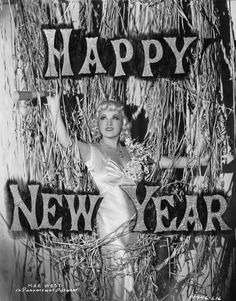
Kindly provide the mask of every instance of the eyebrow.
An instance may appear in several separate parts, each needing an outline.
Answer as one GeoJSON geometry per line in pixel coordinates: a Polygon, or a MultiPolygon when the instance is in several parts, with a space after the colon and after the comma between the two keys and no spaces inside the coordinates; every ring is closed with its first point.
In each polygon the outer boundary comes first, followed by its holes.
{"type": "MultiPolygon", "coordinates": [[[[120,114],[119,113],[116,113],[112,114],[112,118],[113,117],[115,116],[120,117],[120,114]]],[[[100,117],[104,117],[103,116],[107,117],[108,116],[104,113],[102,113],[101,112],[100,117]]]]}

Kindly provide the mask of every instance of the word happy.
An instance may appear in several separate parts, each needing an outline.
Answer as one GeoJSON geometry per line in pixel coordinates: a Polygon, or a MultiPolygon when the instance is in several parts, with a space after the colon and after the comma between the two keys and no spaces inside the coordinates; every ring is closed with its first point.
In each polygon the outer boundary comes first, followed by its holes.
{"type": "MultiPolygon", "coordinates": [[[[157,187],[150,186],[146,187],[146,197],[140,202],[137,198],[135,186],[122,186],[121,188],[126,192],[135,205],[137,213],[136,222],[133,231],[138,232],[145,232],[147,231],[156,233],[190,231],[196,232],[201,231],[219,231],[231,230],[225,223],[222,217],[227,207],[227,203],[224,197],[220,195],[205,196],[199,201],[198,196],[194,195],[186,195],[184,210],[177,207],[173,195],[159,196],[154,196],[157,189],[157,187]],[[155,218],[152,225],[147,227],[147,209],[150,204],[151,200],[155,218]],[[205,210],[206,215],[200,215],[205,210]],[[175,212],[174,215],[170,212],[175,212]]],[[[93,218],[96,212],[95,208],[97,208],[98,200],[102,201],[99,195],[58,194],[42,193],[39,189],[39,185],[27,185],[28,194],[22,197],[16,184],[9,185],[9,192],[14,203],[14,207],[12,216],[11,231],[23,231],[22,223],[24,224],[24,228],[34,230],[48,229],[78,231],[92,231],[93,227],[93,218]]]]}
{"type": "Polygon", "coordinates": [[[192,54],[191,46],[198,37],[155,37],[147,39],[122,38],[116,39],[104,39],[97,37],[85,37],[84,33],[80,30],[64,29],[42,29],[45,43],[45,50],[46,54],[45,58],[44,75],[45,78],[64,77],[79,77],[83,75],[108,74],[117,77],[132,75],[145,78],[150,78],[158,76],[168,76],[184,74],[189,71],[189,66],[192,54]]]}

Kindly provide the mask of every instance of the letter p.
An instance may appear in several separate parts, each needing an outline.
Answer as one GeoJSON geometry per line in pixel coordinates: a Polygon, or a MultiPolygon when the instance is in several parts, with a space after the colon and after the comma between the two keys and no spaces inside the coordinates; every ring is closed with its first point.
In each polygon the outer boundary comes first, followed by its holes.
{"type": "Polygon", "coordinates": [[[162,58],[163,54],[163,49],[161,43],[157,40],[153,40],[142,40],[143,47],[144,51],[144,67],[143,71],[142,76],[145,77],[153,76],[150,65],[152,63],[156,63],[162,58]],[[151,58],[150,57],[150,46],[153,45],[154,45],[156,49],[156,53],[155,57],[151,58]]]}
{"type": "Polygon", "coordinates": [[[116,70],[114,76],[120,76],[125,75],[125,73],[122,66],[122,63],[130,61],[133,55],[133,48],[131,43],[126,39],[121,39],[117,40],[111,41],[116,57],[116,70]],[[121,57],[120,48],[121,44],[122,44],[125,46],[126,50],[126,55],[123,57],[121,57]]]}

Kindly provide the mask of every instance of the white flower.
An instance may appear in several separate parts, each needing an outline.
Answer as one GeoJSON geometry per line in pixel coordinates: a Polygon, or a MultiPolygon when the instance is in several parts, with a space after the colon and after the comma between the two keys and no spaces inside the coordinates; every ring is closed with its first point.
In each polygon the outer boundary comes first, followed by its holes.
{"type": "Polygon", "coordinates": [[[126,171],[127,176],[131,178],[136,182],[140,182],[143,178],[144,174],[148,175],[150,167],[150,158],[152,158],[152,151],[150,147],[145,147],[144,144],[138,142],[134,142],[131,138],[127,138],[125,142],[126,147],[131,156],[131,161],[127,164],[126,171]]]}
{"type": "Polygon", "coordinates": [[[125,172],[127,176],[128,177],[132,179],[136,182],[140,182],[143,178],[144,174],[143,171],[143,167],[141,163],[137,160],[134,158],[133,157],[131,161],[127,163],[126,167],[125,172]]]}

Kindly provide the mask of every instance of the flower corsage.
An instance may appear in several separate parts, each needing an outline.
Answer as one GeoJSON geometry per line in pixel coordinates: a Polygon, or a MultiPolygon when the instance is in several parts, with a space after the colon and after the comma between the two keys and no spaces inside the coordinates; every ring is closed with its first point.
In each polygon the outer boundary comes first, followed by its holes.
{"type": "Polygon", "coordinates": [[[150,158],[152,157],[151,150],[146,147],[142,144],[137,142],[133,142],[132,138],[127,138],[125,142],[125,145],[128,151],[131,156],[131,161],[127,163],[125,170],[126,175],[130,178],[135,182],[141,182],[149,172],[150,166],[153,162],[150,158]]]}

